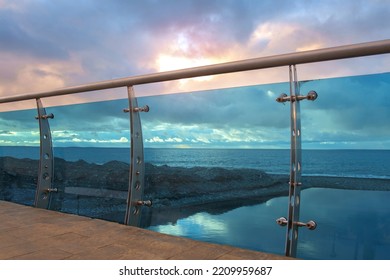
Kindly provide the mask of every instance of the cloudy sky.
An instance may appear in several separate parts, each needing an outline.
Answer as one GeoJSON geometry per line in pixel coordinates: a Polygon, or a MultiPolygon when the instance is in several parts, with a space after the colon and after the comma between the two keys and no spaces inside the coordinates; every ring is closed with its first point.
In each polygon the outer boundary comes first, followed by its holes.
{"type": "MultiPolygon", "coordinates": [[[[105,80],[244,59],[386,39],[390,39],[390,0],[301,1],[263,0],[234,1],[200,0],[87,1],[0,0],[0,97],[48,90],[105,80]]],[[[135,87],[140,105],[149,104],[151,112],[142,115],[145,147],[192,147],[289,148],[289,106],[276,103],[275,99],[280,93],[289,91],[287,66],[274,69],[199,78],[135,87]],[[166,94],[180,92],[187,94],[166,94]]],[[[298,65],[299,79],[312,81],[301,84],[301,93],[305,94],[310,90],[316,90],[320,97],[314,102],[302,101],[303,146],[309,148],[375,148],[390,149],[390,98],[390,77],[385,72],[389,71],[390,55],[302,65],[298,65]]],[[[123,147],[129,145],[128,116],[121,110],[128,106],[126,100],[115,100],[127,96],[125,88],[41,100],[48,107],[66,103],[77,103],[114,99],[110,101],[61,107],[47,108],[56,115],[51,124],[55,144],[59,146],[108,146],[123,147]]],[[[0,113],[0,145],[37,145],[39,141],[34,109],[17,112],[0,113]]],[[[1,104],[0,111],[24,109],[34,106],[34,101],[29,102],[1,104]]]]}

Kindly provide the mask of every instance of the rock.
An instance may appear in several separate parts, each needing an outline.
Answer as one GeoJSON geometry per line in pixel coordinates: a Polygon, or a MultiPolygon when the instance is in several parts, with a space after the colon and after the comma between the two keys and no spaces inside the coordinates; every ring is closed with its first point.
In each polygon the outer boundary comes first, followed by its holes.
{"type": "MultiPolygon", "coordinates": [[[[278,179],[276,180],[271,176],[260,170],[248,169],[227,169],[216,167],[196,167],[190,168],[162,166],[156,166],[146,162],[145,167],[145,187],[144,191],[145,197],[155,200],[154,207],[180,206],[234,199],[238,196],[242,197],[253,194],[253,190],[265,190],[269,187],[282,182],[278,179]]],[[[78,188],[83,191],[79,193],[102,193],[109,194],[110,189],[115,197],[122,197],[117,192],[127,192],[129,181],[129,164],[117,161],[112,161],[99,165],[80,160],[75,162],[69,162],[59,158],[55,158],[54,165],[54,176],[53,187],[63,190],[67,189],[77,192],[78,188]],[[95,191],[87,192],[88,188],[100,190],[100,192],[95,191]]],[[[1,175],[0,180],[3,186],[14,186],[35,188],[37,180],[39,161],[28,159],[17,159],[3,156],[0,160],[1,175]]]]}

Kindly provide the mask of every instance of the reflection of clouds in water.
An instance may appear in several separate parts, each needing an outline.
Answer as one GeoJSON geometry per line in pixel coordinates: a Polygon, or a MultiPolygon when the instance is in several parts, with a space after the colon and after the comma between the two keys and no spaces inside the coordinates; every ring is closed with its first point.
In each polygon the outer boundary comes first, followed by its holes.
{"type": "MultiPolygon", "coordinates": [[[[298,258],[309,259],[389,259],[390,240],[389,235],[390,225],[390,192],[345,190],[317,188],[302,190],[300,221],[305,222],[312,220],[316,221],[318,226],[314,232],[302,227],[299,231],[298,258]]],[[[261,204],[237,208],[219,215],[212,215],[205,213],[199,213],[184,219],[179,220],[176,225],[157,226],[150,229],[172,235],[185,236],[200,240],[226,244],[262,251],[280,254],[284,254],[286,228],[278,226],[275,221],[281,216],[287,216],[287,197],[278,197],[261,204]]]]}
{"type": "Polygon", "coordinates": [[[183,236],[190,236],[193,238],[208,236],[214,236],[215,234],[222,235],[227,235],[228,228],[226,223],[218,219],[217,216],[212,216],[206,213],[198,213],[185,219],[181,219],[177,221],[176,225],[166,225],[156,226],[153,230],[163,233],[172,235],[183,236]]]}
{"type": "Polygon", "coordinates": [[[283,254],[285,234],[285,230],[277,225],[275,221],[286,208],[287,202],[285,197],[280,197],[258,205],[240,207],[219,215],[212,215],[205,213],[199,213],[184,219],[178,220],[176,224],[162,225],[149,228],[149,229],[163,233],[172,235],[189,237],[195,239],[225,244],[251,249],[281,254],[283,254]]]}
{"type": "Polygon", "coordinates": [[[269,200],[264,204],[268,207],[272,206],[273,202],[272,204],[272,200],[269,200]]]}

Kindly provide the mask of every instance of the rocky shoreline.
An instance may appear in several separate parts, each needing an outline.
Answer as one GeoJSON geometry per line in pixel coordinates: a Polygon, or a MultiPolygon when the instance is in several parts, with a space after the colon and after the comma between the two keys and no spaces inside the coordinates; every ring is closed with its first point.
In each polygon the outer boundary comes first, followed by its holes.
{"type": "MultiPolygon", "coordinates": [[[[249,169],[237,169],[231,170],[213,167],[212,168],[202,167],[185,168],[179,167],[157,166],[145,163],[145,186],[144,191],[145,199],[152,199],[155,207],[178,207],[232,200],[247,199],[251,197],[272,197],[285,194],[285,187],[288,180],[288,176],[273,176],[259,170],[249,169]]],[[[55,158],[53,187],[57,188],[65,193],[71,194],[102,197],[106,196],[111,198],[126,199],[128,187],[129,165],[123,162],[111,161],[103,165],[99,165],[83,161],[69,162],[59,158],[55,158]]],[[[7,189],[35,189],[37,183],[38,161],[30,159],[17,159],[3,156],[0,160],[0,179],[2,194],[7,189]]]]}
{"type": "MultiPolygon", "coordinates": [[[[153,214],[165,212],[180,208],[182,212],[192,212],[204,209],[209,212],[229,210],[241,206],[261,203],[275,197],[288,195],[288,186],[289,176],[268,174],[260,170],[252,169],[227,169],[216,167],[194,167],[190,168],[163,166],[157,166],[145,163],[145,186],[144,193],[145,199],[153,199],[153,214]]],[[[77,205],[77,214],[85,210],[87,215],[101,217],[105,215],[104,211],[118,212],[118,217],[112,220],[122,220],[124,206],[127,195],[129,172],[129,165],[123,162],[113,161],[100,165],[83,161],[69,162],[56,157],[54,172],[54,187],[62,191],[62,210],[69,211],[77,205]],[[95,204],[90,202],[92,196],[95,204]]],[[[30,159],[17,159],[9,157],[0,157],[0,199],[14,201],[25,204],[32,204],[36,187],[39,161],[30,159]]],[[[378,179],[327,177],[302,177],[302,189],[315,187],[363,190],[390,190],[390,179],[378,179]]]]}

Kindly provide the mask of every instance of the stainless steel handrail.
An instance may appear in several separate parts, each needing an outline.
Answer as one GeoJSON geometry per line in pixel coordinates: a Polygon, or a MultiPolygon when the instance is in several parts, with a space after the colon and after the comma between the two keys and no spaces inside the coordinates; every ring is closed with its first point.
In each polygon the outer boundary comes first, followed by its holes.
{"type": "Polygon", "coordinates": [[[84,92],[122,87],[161,82],[189,78],[254,70],[284,66],[309,63],[326,61],[350,58],[390,53],[390,39],[364,43],[341,46],[308,51],[298,52],[244,60],[198,67],[184,69],[150,74],[110,80],[53,90],[4,97],[0,98],[0,103],[5,103],[40,98],[57,96],[84,92]]]}

